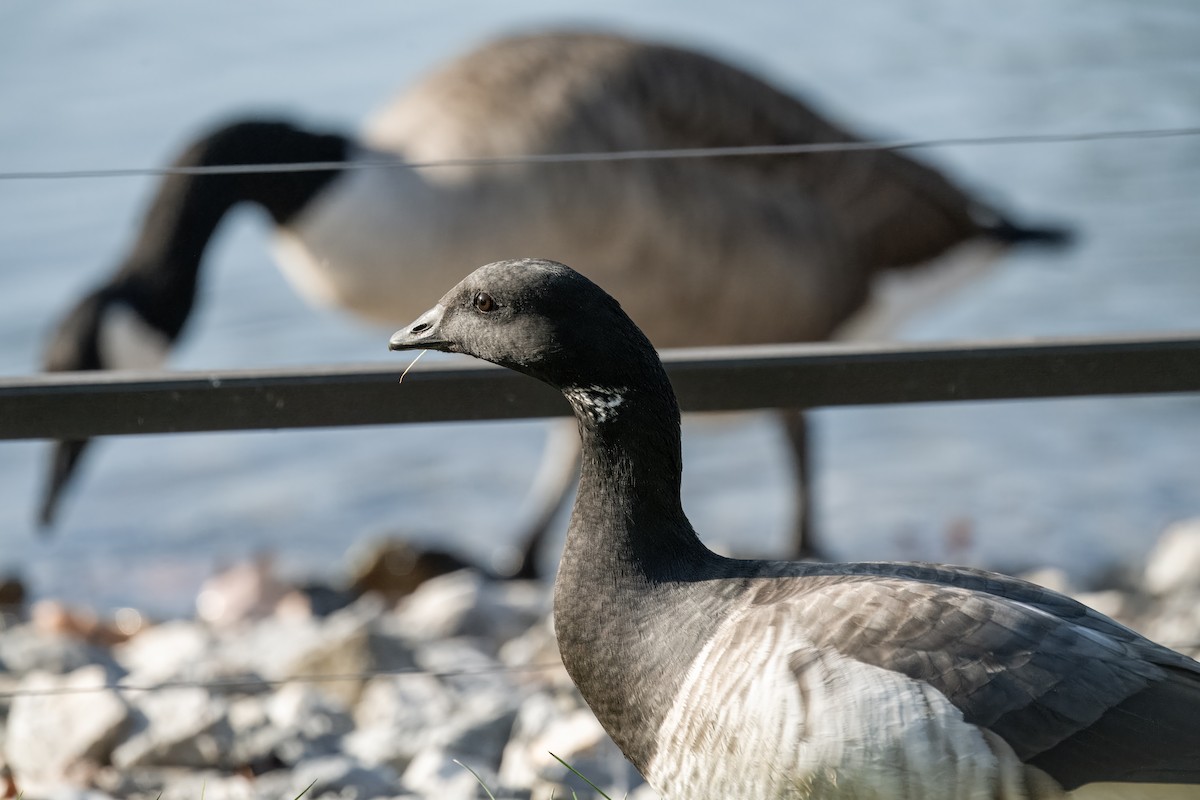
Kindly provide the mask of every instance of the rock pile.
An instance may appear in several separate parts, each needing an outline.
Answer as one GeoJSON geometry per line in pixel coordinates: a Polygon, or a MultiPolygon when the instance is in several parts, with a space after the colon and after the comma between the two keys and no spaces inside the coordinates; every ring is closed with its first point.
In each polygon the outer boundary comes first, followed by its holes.
{"type": "MultiPolygon", "coordinates": [[[[582,702],[560,664],[550,623],[548,586],[535,582],[500,581],[465,568],[431,579],[394,605],[372,592],[323,617],[282,597],[267,616],[176,621],[144,626],[131,636],[80,635],[88,626],[45,625],[45,614],[9,623],[0,635],[0,796],[40,800],[290,798],[487,798],[535,800],[598,796],[560,758],[615,799],[656,797],[611,743],[582,702]]],[[[1186,653],[1200,654],[1200,520],[1170,528],[1134,585],[1079,595],[1081,600],[1186,653]]],[[[1039,576],[1047,584],[1062,580],[1049,572],[1039,576]]]]}
{"type": "Polygon", "coordinates": [[[177,620],[149,626],[122,643],[104,648],[61,633],[47,633],[33,622],[11,624],[0,636],[0,713],[5,717],[2,763],[23,798],[156,798],[186,800],[225,798],[295,798],[306,789],[305,798],[485,797],[481,782],[498,798],[586,797],[592,790],[548,754],[553,751],[618,799],[642,783],[585,708],[560,664],[549,623],[547,587],[539,583],[496,581],[462,569],[425,582],[411,596],[390,607],[372,593],[325,617],[290,612],[286,604],[269,616],[222,624],[177,620]]]}

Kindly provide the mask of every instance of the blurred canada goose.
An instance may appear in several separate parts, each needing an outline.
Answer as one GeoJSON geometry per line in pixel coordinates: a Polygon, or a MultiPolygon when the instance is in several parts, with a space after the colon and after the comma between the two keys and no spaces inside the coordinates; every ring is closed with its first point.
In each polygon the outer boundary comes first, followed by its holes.
{"type": "Polygon", "coordinates": [[[1200,663],[1164,648],[1071,599],[1032,584],[979,570],[931,565],[883,563],[835,564],[728,559],[705,549],[681,508],[680,417],[673,390],[652,345],[611,296],[581,275],[555,262],[528,259],[493,263],[475,271],[389,341],[392,350],[431,349],[472,355],[532,376],[562,391],[574,410],[583,448],[581,481],[555,586],[554,620],[563,663],[613,741],[665,798],[871,798],[905,800],[1052,798],[1091,784],[1118,783],[1114,797],[1200,797],[1200,663]]]}
{"type": "MultiPolygon", "coordinates": [[[[245,201],[265,208],[276,226],[278,262],[301,293],[316,303],[336,305],[381,324],[428,306],[457,265],[534,252],[577,265],[612,289],[659,347],[822,340],[864,303],[876,272],[920,264],[965,241],[1058,241],[1060,231],[1020,227],[957,188],[937,172],[892,152],[539,165],[463,166],[424,169],[360,168],[367,161],[396,158],[408,163],[530,154],[855,141],[854,137],[761,80],[697,52],[594,33],[545,33],[497,40],[428,76],[371,120],[361,138],[305,131],[278,120],[229,123],[192,143],[175,162],[176,167],[347,161],[345,170],[167,177],[158,188],[134,245],[112,277],[73,308],[54,334],[44,361],[50,371],[160,365],[191,313],[203,253],[213,231],[229,209],[245,201]]],[[[41,522],[51,524],[59,498],[86,442],[59,443],[41,509],[41,522]]],[[[788,426],[802,487],[806,477],[803,420],[793,411],[788,426]]],[[[560,501],[570,486],[568,469],[544,494],[560,501]]],[[[533,530],[544,534],[556,503],[550,502],[533,530]]],[[[797,553],[810,554],[812,542],[802,538],[797,553]]],[[[798,528],[808,529],[808,502],[798,528]]]]}

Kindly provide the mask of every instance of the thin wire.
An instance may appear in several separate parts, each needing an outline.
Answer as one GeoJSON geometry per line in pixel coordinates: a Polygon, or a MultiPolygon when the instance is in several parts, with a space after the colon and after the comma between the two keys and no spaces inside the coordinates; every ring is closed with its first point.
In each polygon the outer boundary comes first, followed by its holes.
{"type": "Polygon", "coordinates": [[[42,689],[16,689],[0,692],[0,700],[9,700],[23,696],[53,696],[87,694],[110,690],[118,692],[155,692],[181,688],[203,688],[224,690],[255,689],[280,686],[291,683],[317,683],[355,681],[377,677],[423,675],[443,679],[493,674],[527,672],[561,668],[561,662],[546,662],[518,666],[500,665],[470,669],[437,671],[418,668],[405,668],[370,670],[348,673],[296,676],[278,679],[254,678],[239,678],[204,680],[176,680],[147,685],[123,684],[116,682],[107,682],[90,686],[61,687],[49,687],[42,689]]]}
{"type": "Polygon", "coordinates": [[[868,141],[666,149],[657,149],[441,159],[421,162],[409,162],[399,158],[341,161],[321,161],[263,164],[29,171],[0,171],[0,181],[170,176],[175,175],[223,175],[316,172],[386,168],[423,169],[459,167],[556,164],[811,154],[866,151],[887,151],[936,147],[1066,143],[1094,141],[1153,139],[1200,136],[1200,127],[1118,130],[1049,134],[1023,134],[882,141],[868,141]]]}

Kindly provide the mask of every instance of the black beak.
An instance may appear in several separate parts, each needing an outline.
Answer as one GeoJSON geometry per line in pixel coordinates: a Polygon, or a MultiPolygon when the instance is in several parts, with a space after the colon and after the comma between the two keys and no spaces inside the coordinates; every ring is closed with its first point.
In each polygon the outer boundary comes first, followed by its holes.
{"type": "Polygon", "coordinates": [[[40,532],[45,533],[53,526],[60,499],[75,471],[81,456],[90,440],[79,440],[77,441],[62,441],[55,444],[50,464],[50,476],[45,488],[39,515],[40,532]]]}
{"type": "Polygon", "coordinates": [[[430,309],[409,325],[393,334],[389,341],[389,350],[396,351],[418,349],[442,349],[446,343],[441,334],[441,324],[446,310],[444,306],[440,304],[430,309]]]}

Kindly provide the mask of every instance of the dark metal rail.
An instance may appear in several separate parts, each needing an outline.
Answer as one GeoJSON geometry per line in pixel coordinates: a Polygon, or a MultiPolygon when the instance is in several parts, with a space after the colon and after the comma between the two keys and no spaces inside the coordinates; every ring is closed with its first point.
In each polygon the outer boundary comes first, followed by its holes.
{"type": "MultiPolygon", "coordinates": [[[[301,370],[246,370],[215,373],[65,373],[0,380],[0,439],[74,439],[106,435],[390,424],[396,423],[547,417],[568,414],[567,404],[556,392],[524,376],[476,362],[431,365],[411,371],[400,386],[396,382],[408,360],[398,359],[395,366],[319,367],[301,370]]],[[[924,345],[790,345],[665,352],[664,359],[684,411],[703,411],[1082,396],[1200,392],[1200,335],[924,345]]]]}

